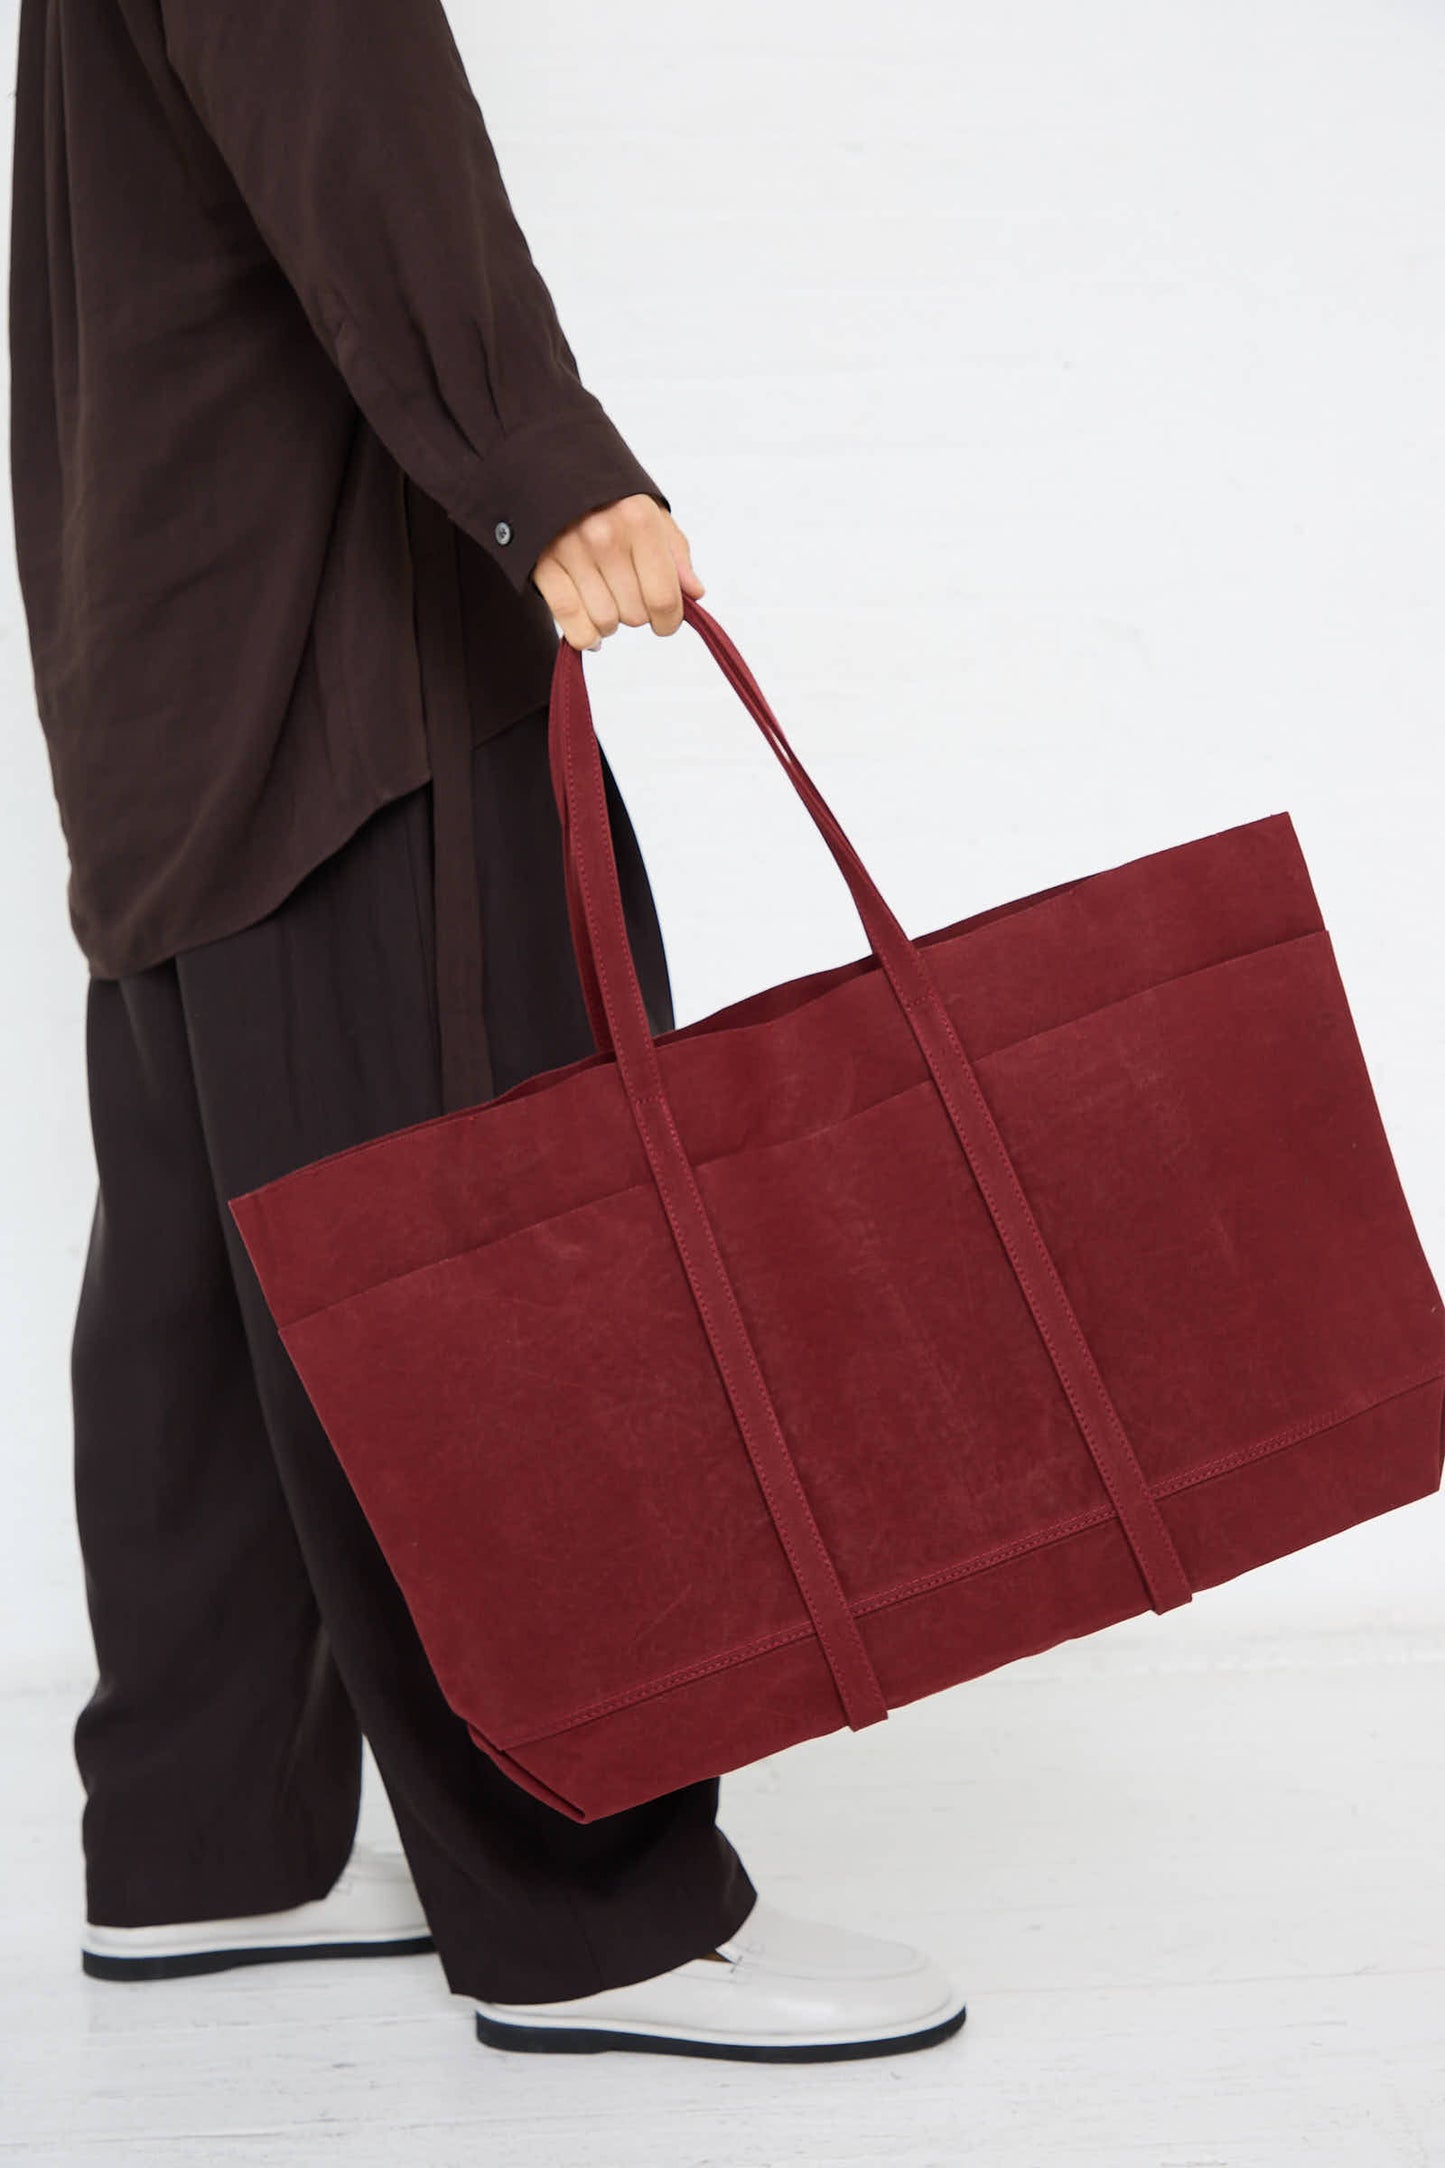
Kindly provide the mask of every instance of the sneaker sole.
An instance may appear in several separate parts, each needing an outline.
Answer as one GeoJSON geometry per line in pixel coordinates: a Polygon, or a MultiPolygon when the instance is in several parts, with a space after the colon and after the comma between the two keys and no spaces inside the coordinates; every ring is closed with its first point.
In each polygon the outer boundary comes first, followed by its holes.
{"type": "Polygon", "coordinates": [[[124,1957],[81,1949],[81,1968],[87,1976],[112,1981],[186,1977],[215,1972],[251,1964],[343,1957],[385,1957],[428,1953],[434,1949],[433,1939],[428,1935],[386,1940],[270,1945],[186,1953],[161,1953],[124,1957]]]}
{"type": "Polygon", "coordinates": [[[956,2033],[965,2022],[966,2009],[962,2008],[942,2021],[910,2034],[840,2042],[746,2043],[617,2030],[516,2025],[475,2013],[477,2038],[487,2046],[531,2053],[591,2053],[618,2050],[757,2062],[793,2063],[859,2059],[918,2051],[942,2042],[956,2033]]]}

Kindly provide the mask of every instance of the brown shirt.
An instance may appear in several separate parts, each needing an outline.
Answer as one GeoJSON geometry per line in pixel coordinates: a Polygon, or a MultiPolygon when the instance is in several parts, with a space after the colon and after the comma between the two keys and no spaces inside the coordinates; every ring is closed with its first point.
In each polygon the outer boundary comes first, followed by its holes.
{"type": "Polygon", "coordinates": [[[71,864],[70,922],[95,975],[120,976],[262,917],[371,813],[433,772],[437,711],[473,743],[546,701],[559,636],[530,571],[553,536],[596,506],[636,492],[667,502],[583,383],[513,212],[440,0],[20,0],[10,277],[11,457],[17,555],[39,708],[71,864]]]}

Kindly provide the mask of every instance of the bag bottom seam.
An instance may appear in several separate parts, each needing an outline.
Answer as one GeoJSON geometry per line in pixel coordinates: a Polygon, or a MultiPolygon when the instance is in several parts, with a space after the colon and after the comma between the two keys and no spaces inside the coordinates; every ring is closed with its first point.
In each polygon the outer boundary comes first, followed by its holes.
{"type": "MultiPolygon", "coordinates": [[[[811,1624],[805,1620],[616,1696],[589,1705],[546,1728],[506,1742],[500,1750],[512,1754],[576,1730],[620,1711],[680,1690],[710,1676],[759,1660],[787,1646],[816,1639],[811,1624]]],[[[1357,1399],[1229,1453],[1150,1486],[1155,1498],[1174,1496],[1314,1438],[1434,1383],[1445,1385],[1445,1371],[1437,1366],[1366,1400],[1357,1399]]],[[[855,1600],[849,1607],[859,1619],[933,1592],[952,1583],[976,1577],[1010,1561],[1119,1520],[1112,1506],[1107,1503],[1049,1525],[1047,1529],[997,1546],[959,1562],[855,1600]]]]}

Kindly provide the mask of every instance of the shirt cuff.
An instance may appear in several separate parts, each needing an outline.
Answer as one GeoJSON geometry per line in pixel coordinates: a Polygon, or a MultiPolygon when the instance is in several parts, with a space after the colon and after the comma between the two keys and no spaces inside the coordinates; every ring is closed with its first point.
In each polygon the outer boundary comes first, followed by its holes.
{"type": "Polygon", "coordinates": [[[510,431],[486,458],[458,521],[493,558],[518,593],[522,592],[540,555],[556,535],[595,509],[632,495],[649,495],[670,513],[670,501],[636,458],[596,399],[579,412],[542,418],[510,431]]]}

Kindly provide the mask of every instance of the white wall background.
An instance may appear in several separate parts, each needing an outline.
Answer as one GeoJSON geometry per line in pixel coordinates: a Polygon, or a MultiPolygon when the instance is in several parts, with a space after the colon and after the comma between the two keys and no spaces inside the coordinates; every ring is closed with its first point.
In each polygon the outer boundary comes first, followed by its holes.
{"type": "MultiPolygon", "coordinates": [[[[607,9],[536,0],[521,14],[455,0],[451,13],[522,220],[588,380],[671,497],[720,617],[912,930],[1282,807],[1294,815],[1334,937],[1379,1098],[1428,1252],[1445,1277],[1445,1004],[1440,829],[1445,797],[1445,151],[1445,9],[1422,0],[1059,0],[910,0],[607,9]]],[[[8,541],[0,577],[0,993],[3,999],[0,1675],[84,1683],[91,1660],[70,1503],[67,1344],[93,1192],[81,1036],[85,973],[64,914],[64,869],[8,541]]],[[[600,723],[650,856],[684,1017],[861,946],[834,870],[697,639],[622,630],[587,666],[600,723]]],[[[1117,1630],[1135,1652],[1170,1634],[1176,1659],[1301,1632],[1440,1625],[1442,1510],[1435,1499],[1205,1596],[1185,1613],[1117,1630]]]]}

